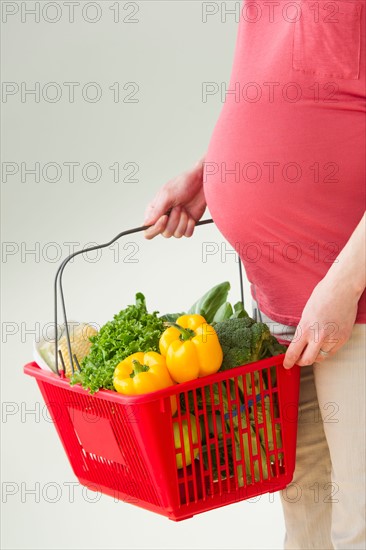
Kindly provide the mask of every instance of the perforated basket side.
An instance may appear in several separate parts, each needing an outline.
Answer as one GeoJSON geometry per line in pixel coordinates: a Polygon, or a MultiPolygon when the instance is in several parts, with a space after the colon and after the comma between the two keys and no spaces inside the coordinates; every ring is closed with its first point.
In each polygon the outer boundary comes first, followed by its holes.
{"type": "Polygon", "coordinates": [[[141,396],[124,396],[104,389],[92,396],[79,386],[70,387],[68,380],[43,371],[34,364],[25,367],[25,372],[36,378],[72,467],[80,482],[92,489],[178,520],[222,506],[283,488],[291,481],[295,464],[298,398],[300,370],[298,366],[288,372],[282,367],[283,356],[278,356],[162,390],[141,396]],[[176,395],[178,407],[177,415],[171,416],[171,395],[176,395]],[[221,427],[214,421],[210,428],[209,412],[221,419],[221,427]],[[184,422],[188,423],[188,441],[182,437],[184,422]],[[174,433],[178,428],[181,444],[176,444],[174,433]],[[209,411],[207,400],[217,389],[209,411]],[[242,383],[245,379],[251,382],[251,389],[242,383]],[[280,429],[281,439],[276,438],[276,430],[280,429]],[[180,454],[180,468],[175,462],[180,454]],[[224,400],[225,392],[229,399],[224,400]]]}
{"type": "Polygon", "coordinates": [[[51,415],[74,472],[80,482],[92,489],[110,494],[117,499],[124,500],[139,505],[143,502],[160,507],[162,503],[142,456],[140,444],[135,437],[135,426],[139,419],[139,406],[126,406],[90,396],[87,392],[83,395],[37,379],[38,384],[51,415]]]}

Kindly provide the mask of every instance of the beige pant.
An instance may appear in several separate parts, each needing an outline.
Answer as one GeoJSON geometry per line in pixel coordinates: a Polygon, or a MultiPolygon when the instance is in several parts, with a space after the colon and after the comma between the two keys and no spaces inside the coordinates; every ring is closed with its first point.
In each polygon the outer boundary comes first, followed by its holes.
{"type": "MultiPolygon", "coordinates": [[[[365,360],[366,324],[355,324],[350,340],[332,357],[301,369],[300,396],[296,464],[293,482],[280,494],[284,512],[286,528],[284,548],[289,550],[302,549],[333,550],[366,549],[365,519],[365,393],[365,360]]],[[[275,322],[261,313],[263,322],[267,323],[274,335],[291,341],[296,327],[288,327],[275,322]]]]}

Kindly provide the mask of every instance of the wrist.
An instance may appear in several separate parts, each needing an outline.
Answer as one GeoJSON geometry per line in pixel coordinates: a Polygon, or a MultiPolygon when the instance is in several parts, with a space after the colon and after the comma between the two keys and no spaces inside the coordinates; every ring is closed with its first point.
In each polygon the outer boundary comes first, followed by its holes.
{"type": "Polygon", "coordinates": [[[203,176],[205,157],[202,157],[195,165],[193,170],[197,177],[203,182],[203,176]]]}
{"type": "Polygon", "coordinates": [[[352,265],[345,265],[337,262],[332,265],[324,279],[329,283],[334,291],[344,293],[358,301],[365,289],[365,271],[352,265]]]}
{"type": "Polygon", "coordinates": [[[203,157],[197,161],[193,167],[190,172],[190,177],[191,175],[192,182],[197,188],[197,190],[201,188],[203,185],[203,176],[205,157],[203,157]]]}
{"type": "Polygon", "coordinates": [[[335,261],[331,266],[326,276],[329,282],[336,287],[346,296],[354,297],[358,300],[364,291],[366,284],[366,258],[365,253],[366,249],[365,234],[365,226],[366,218],[364,214],[359,223],[335,261]]]}

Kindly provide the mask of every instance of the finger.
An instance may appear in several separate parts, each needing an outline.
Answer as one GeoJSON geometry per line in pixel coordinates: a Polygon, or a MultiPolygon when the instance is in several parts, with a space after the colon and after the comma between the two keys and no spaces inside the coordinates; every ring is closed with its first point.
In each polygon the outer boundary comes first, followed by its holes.
{"type": "Polygon", "coordinates": [[[337,327],[336,333],[337,337],[336,338],[333,332],[331,335],[326,334],[322,339],[321,349],[329,352],[333,355],[348,342],[352,334],[352,330],[353,326],[352,325],[348,327],[337,327]]]}
{"type": "Polygon", "coordinates": [[[182,209],[178,225],[174,233],[174,237],[179,238],[180,238],[184,235],[187,228],[188,219],[188,215],[184,209],[182,209]]]}
{"type": "Polygon", "coordinates": [[[196,221],[191,217],[189,217],[186,230],[184,236],[189,238],[190,237],[193,235],[196,224],[196,221]]]}
{"type": "Polygon", "coordinates": [[[299,332],[299,326],[298,326],[293,339],[288,348],[286,352],[283,364],[284,368],[289,369],[293,367],[295,363],[296,364],[304,350],[307,345],[307,341],[304,335],[299,332]],[[302,334],[299,336],[297,335],[302,334]]]}
{"type": "Polygon", "coordinates": [[[319,350],[321,346],[317,344],[308,343],[299,359],[298,358],[297,363],[299,366],[303,366],[312,365],[318,357],[320,357],[320,361],[324,359],[323,355],[319,355],[319,350]]]}
{"type": "Polygon", "coordinates": [[[157,221],[158,217],[157,212],[155,206],[155,202],[153,201],[146,207],[144,215],[143,225],[151,225],[157,221]]]}
{"type": "Polygon", "coordinates": [[[163,215],[158,219],[156,223],[144,231],[144,237],[149,240],[162,233],[165,229],[168,222],[168,217],[167,215],[163,215]]]}
{"type": "Polygon", "coordinates": [[[172,209],[169,215],[168,222],[166,227],[162,234],[165,238],[169,238],[173,236],[174,233],[178,226],[180,218],[181,212],[181,208],[182,207],[178,206],[172,209]]]}
{"type": "Polygon", "coordinates": [[[333,343],[333,345],[327,345],[325,341],[323,341],[317,348],[318,354],[321,349],[323,352],[330,353],[334,348],[335,347],[333,343]]]}
{"type": "Polygon", "coordinates": [[[144,225],[151,225],[154,223],[170,209],[173,205],[173,203],[170,195],[166,190],[161,190],[154,199],[147,207],[145,211],[144,225]]]}
{"type": "Polygon", "coordinates": [[[313,361],[313,363],[320,363],[324,362],[327,358],[329,356],[322,355],[319,350],[319,353],[318,353],[313,361]]]}
{"type": "Polygon", "coordinates": [[[324,341],[318,346],[317,353],[317,354],[314,360],[314,362],[320,363],[326,360],[330,357],[333,356],[344,343],[331,347],[327,345],[325,341],[324,341]]]}
{"type": "Polygon", "coordinates": [[[326,329],[321,331],[319,341],[314,343],[312,350],[311,358],[313,359],[313,362],[321,363],[335,353],[338,349],[344,345],[345,341],[346,341],[343,334],[341,338],[334,339],[333,335],[334,329],[334,325],[333,322],[331,328],[332,330],[330,339],[326,329]]]}

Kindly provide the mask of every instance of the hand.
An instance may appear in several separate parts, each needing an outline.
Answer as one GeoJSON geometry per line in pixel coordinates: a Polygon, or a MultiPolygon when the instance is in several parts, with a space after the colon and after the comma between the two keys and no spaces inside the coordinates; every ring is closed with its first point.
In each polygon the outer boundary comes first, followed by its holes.
{"type": "Polygon", "coordinates": [[[325,276],[314,289],[304,309],[294,337],[286,352],[284,360],[284,368],[290,369],[295,363],[301,366],[309,365],[315,362],[319,363],[334,355],[349,339],[356,319],[359,296],[348,283],[344,277],[325,276]],[[320,350],[328,353],[323,355],[320,350]]]}
{"type": "Polygon", "coordinates": [[[196,222],[202,217],[206,207],[206,203],[203,191],[203,159],[201,159],[193,169],[178,176],[167,182],[158,192],[153,200],[147,207],[145,213],[144,225],[152,225],[144,233],[145,238],[151,239],[160,234],[167,238],[172,237],[181,238],[182,236],[189,237],[193,234],[196,222]]]}

